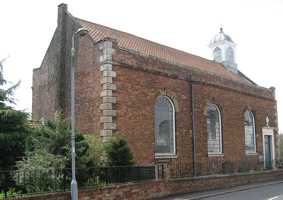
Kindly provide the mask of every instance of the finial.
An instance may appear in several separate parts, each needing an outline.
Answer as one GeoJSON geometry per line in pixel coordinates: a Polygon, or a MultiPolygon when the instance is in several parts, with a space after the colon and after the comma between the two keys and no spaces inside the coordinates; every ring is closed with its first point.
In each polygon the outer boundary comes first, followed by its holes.
{"type": "Polygon", "coordinates": [[[266,120],[266,126],[269,127],[269,117],[267,115],[266,120]]]}

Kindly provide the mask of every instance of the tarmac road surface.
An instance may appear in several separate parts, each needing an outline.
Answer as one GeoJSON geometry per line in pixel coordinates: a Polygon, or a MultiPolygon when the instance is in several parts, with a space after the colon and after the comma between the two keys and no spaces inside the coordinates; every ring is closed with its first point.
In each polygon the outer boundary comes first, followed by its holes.
{"type": "Polygon", "coordinates": [[[229,189],[217,190],[199,193],[188,194],[171,197],[160,199],[161,200],[193,200],[197,199],[212,200],[283,200],[283,181],[279,181],[275,182],[272,182],[257,184],[241,186],[229,189]]]}

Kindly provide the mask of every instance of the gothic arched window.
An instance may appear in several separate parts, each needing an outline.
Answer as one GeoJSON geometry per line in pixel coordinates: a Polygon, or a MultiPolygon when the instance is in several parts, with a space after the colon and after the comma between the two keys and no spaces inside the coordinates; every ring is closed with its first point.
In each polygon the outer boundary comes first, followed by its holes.
{"type": "Polygon", "coordinates": [[[221,119],[221,115],[219,109],[216,105],[212,104],[208,104],[207,111],[207,123],[208,143],[208,154],[218,154],[222,153],[222,134],[221,119]]]}
{"type": "Polygon", "coordinates": [[[213,52],[214,58],[215,61],[220,62],[222,61],[221,49],[218,47],[216,47],[213,52]]]}
{"type": "Polygon", "coordinates": [[[230,46],[226,51],[226,60],[231,63],[234,63],[234,52],[232,48],[230,46]]]}
{"type": "Polygon", "coordinates": [[[161,96],[157,98],[155,106],[155,151],[156,155],[162,155],[166,154],[173,155],[175,154],[175,112],[174,105],[170,99],[166,96],[161,96]]]}
{"type": "Polygon", "coordinates": [[[256,145],[255,128],[255,123],[254,116],[252,112],[247,110],[248,111],[245,111],[244,115],[245,137],[245,147],[246,153],[255,153],[256,151],[256,145]]]}

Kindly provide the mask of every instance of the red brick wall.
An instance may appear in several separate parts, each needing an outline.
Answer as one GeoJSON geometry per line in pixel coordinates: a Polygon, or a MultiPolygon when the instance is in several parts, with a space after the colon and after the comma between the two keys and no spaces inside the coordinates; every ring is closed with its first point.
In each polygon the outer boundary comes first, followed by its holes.
{"type": "Polygon", "coordinates": [[[76,66],[75,85],[76,91],[75,89],[76,115],[76,127],[83,133],[92,133],[99,134],[99,125],[100,109],[99,111],[100,99],[99,95],[101,89],[100,82],[99,57],[99,53],[98,49],[94,47],[92,40],[89,36],[87,36],[80,39],[78,51],[77,62],[76,66]]]}
{"type": "MultiPolygon", "coordinates": [[[[154,107],[157,96],[165,93],[174,101],[176,109],[176,149],[177,157],[165,160],[173,165],[180,162],[190,171],[192,167],[192,139],[190,82],[189,77],[194,80],[195,107],[196,147],[198,168],[205,172],[207,168],[208,159],[207,148],[206,106],[208,102],[218,104],[221,111],[223,128],[224,148],[224,160],[235,162],[246,159],[244,148],[244,109],[250,109],[254,112],[256,124],[257,149],[258,155],[248,156],[255,163],[262,152],[262,128],[265,124],[265,117],[269,116],[271,126],[277,127],[275,106],[276,102],[272,96],[272,92],[266,88],[248,86],[225,80],[215,76],[193,71],[149,57],[145,57],[129,51],[118,49],[114,42],[113,61],[113,70],[118,74],[114,81],[118,89],[112,94],[117,97],[117,103],[114,108],[117,112],[116,122],[117,126],[117,133],[125,135],[134,154],[136,164],[146,165],[156,162],[154,155],[154,107]]],[[[100,128],[100,113],[99,106],[101,102],[100,94],[101,90],[100,78],[101,74],[99,67],[101,63],[99,60],[101,52],[88,36],[81,39],[78,55],[76,78],[76,124],[81,132],[99,134],[100,128]]],[[[44,64],[41,70],[42,76],[35,71],[34,78],[34,112],[38,118],[42,116],[49,116],[55,112],[56,105],[63,104],[58,96],[58,81],[54,86],[47,77],[52,77],[51,70],[45,70],[44,64]],[[51,85],[46,87],[50,89],[40,90],[41,84],[46,82],[51,85]],[[42,107],[39,101],[45,103],[42,107]],[[37,108],[44,109],[39,112],[37,108]]],[[[69,101],[65,101],[65,108],[69,111],[69,101]]],[[[68,100],[68,91],[64,97],[68,100]]]]}
{"type": "Polygon", "coordinates": [[[270,126],[276,126],[275,121],[275,113],[274,106],[276,102],[274,101],[227,90],[206,85],[194,85],[196,119],[197,145],[197,160],[201,162],[207,163],[207,141],[206,106],[208,102],[218,105],[221,112],[222,120],[224,148],[224,160],[228,160],[234,162],[239,162],[247,158],[250,159],[257,159],[257,155],[252,155],[246,156],[245,150],[244,114],[245,110],[250,109],[254,113],[256,129],[256,146],[258,155],[263,153],[262,150],[262,127],[265,126],[265,119],[267,115],[271,120],[270,126]]]}
{"type": "MultiPolygon", "coordinates": [[[[129,141],[130,146],[134,154],[137,164],[150,164],[154,162],[154,107],[157,96],[165,92],[169,97],[173,97],[177,107],[176,118],[176,146],[177,158],[165,160],[173,165],[180,162],[188,168],[192,165],[192,139],[190,83],[189,79],[190,73],[179,67],[165,63],[150,57],[146,57],[133,53],[122,50],[115,49],[114,60],[120,64],[114,66],[117,73],[117,123],[118,133],[126,135],[129,141]]],[[[192,72],[193,84],[195,99],[196,149],[197,153],[196,158],[198,164],[197,167],[206,174],[208,164],[207,143],[206,111],[207,103],[210,102],[217,104],[221,110],[223,130],[224,148],[224,160],[230,161],[234,163],[238,166],[241,160],[247,159],[254,163],[258,162],[258,157],[262,152],[262,127],[265,126],[265,119],[268,115],[270,119],[270,126],[277,127],[275,106],[276,102],[272,96],[272,92],[268,89],[255,86],[249,86],[231,82],[211,75],[204,75],[192,72]],[[253,111],[255,117],[257,154],[246,156],[245,151],[244,113],[247,108],[253,111]]]]}
{"type": "MultiPolygon", "coordinates": [[[[271,171],[267,172],[236,175],[211,176],[209,177],[200,177],[184,179],[178,179],[165,181],[150,181],[139,183],[132,183],[106,187],[97,189],[81,190],[79,192],[79,200],[102,200],[106,199],[119,200],[143,200],[155,198],[160,197],[164,197],[169,195],[186,193],[216,189],[225,188],[252,183],[262,182],[266,181],[279,180],[283,178],[283,170],[277,171],[271,171]]],[[[70,200],[70,193],[53,193],[55,194],[40,195],[32,197],[20,198],[16,199],[31,200],[70,200]]]]}
{"type": "Polygon", "coordinates": [[[56,111],[60,111],[59,100],[60,97],[59,90],[60,68],[59,70],[61,44],[60,43],[61,38],[60,35],[60,30],[61,29],[57,28],[51,41],[50,45],[42,62],[40,68],[33,69],[32,98],[32,119],[36,121],[40,120],[42,118],[48,119],[53,118],[56,111]]]}
{"type": "Polygon", "coordinates": [[[188,83],[185,81],[135,70],[123,67],[116,66],[115,70],[117,73],[117,122],[118,132],[127,136],[131,148],[134,154],[135,160],[137,164],[150,164],[154,163],[154,109],[156,98],[165,92],[174,102],[176,106],[176,150],[178,158],[176,159],[185,159],[188,163],[192,160],[191,155],[192,144],[191,133],[190,100],[188,83]]]}

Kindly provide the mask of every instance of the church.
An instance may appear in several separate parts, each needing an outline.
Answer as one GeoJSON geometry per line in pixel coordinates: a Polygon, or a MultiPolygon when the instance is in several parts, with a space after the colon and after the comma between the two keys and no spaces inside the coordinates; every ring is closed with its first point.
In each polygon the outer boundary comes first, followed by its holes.
{"type": "Polygon", "coordinates": [[[207,59],[179,50],[121,31],[74,17],[68,12],[66,3],[58,6],[58,18],[57,27],[40,67],[33,70],[33,95],[32,114],[33,120],[47,119],[52,118],[57,111],[63,112],[66,118],[70,118],[70,74],[72,39],[73,34],[82,28],[89,32],[85,35],[77,38],[76,46],[75,73],[75,100],[76,126],[82,133],[99,135],[106,142],[111,136],[119,134],[125,136],[133,153],[136,165],[150,165],[164,162],[175,175],[206,174],[212,169],[216,170],[225,163],[231,164],[235,170],[241,167],[243,161],[256,169],[261,162],[264,168],[274,168],[276,159],[278,155],[278,136],[277,111],[274,87],[265,88],[258,85],[241,72],[238,68],[236,60],[236,44],[222,29],[214,36],[209,45],[212,53],[212,60],[207,59]]]}

